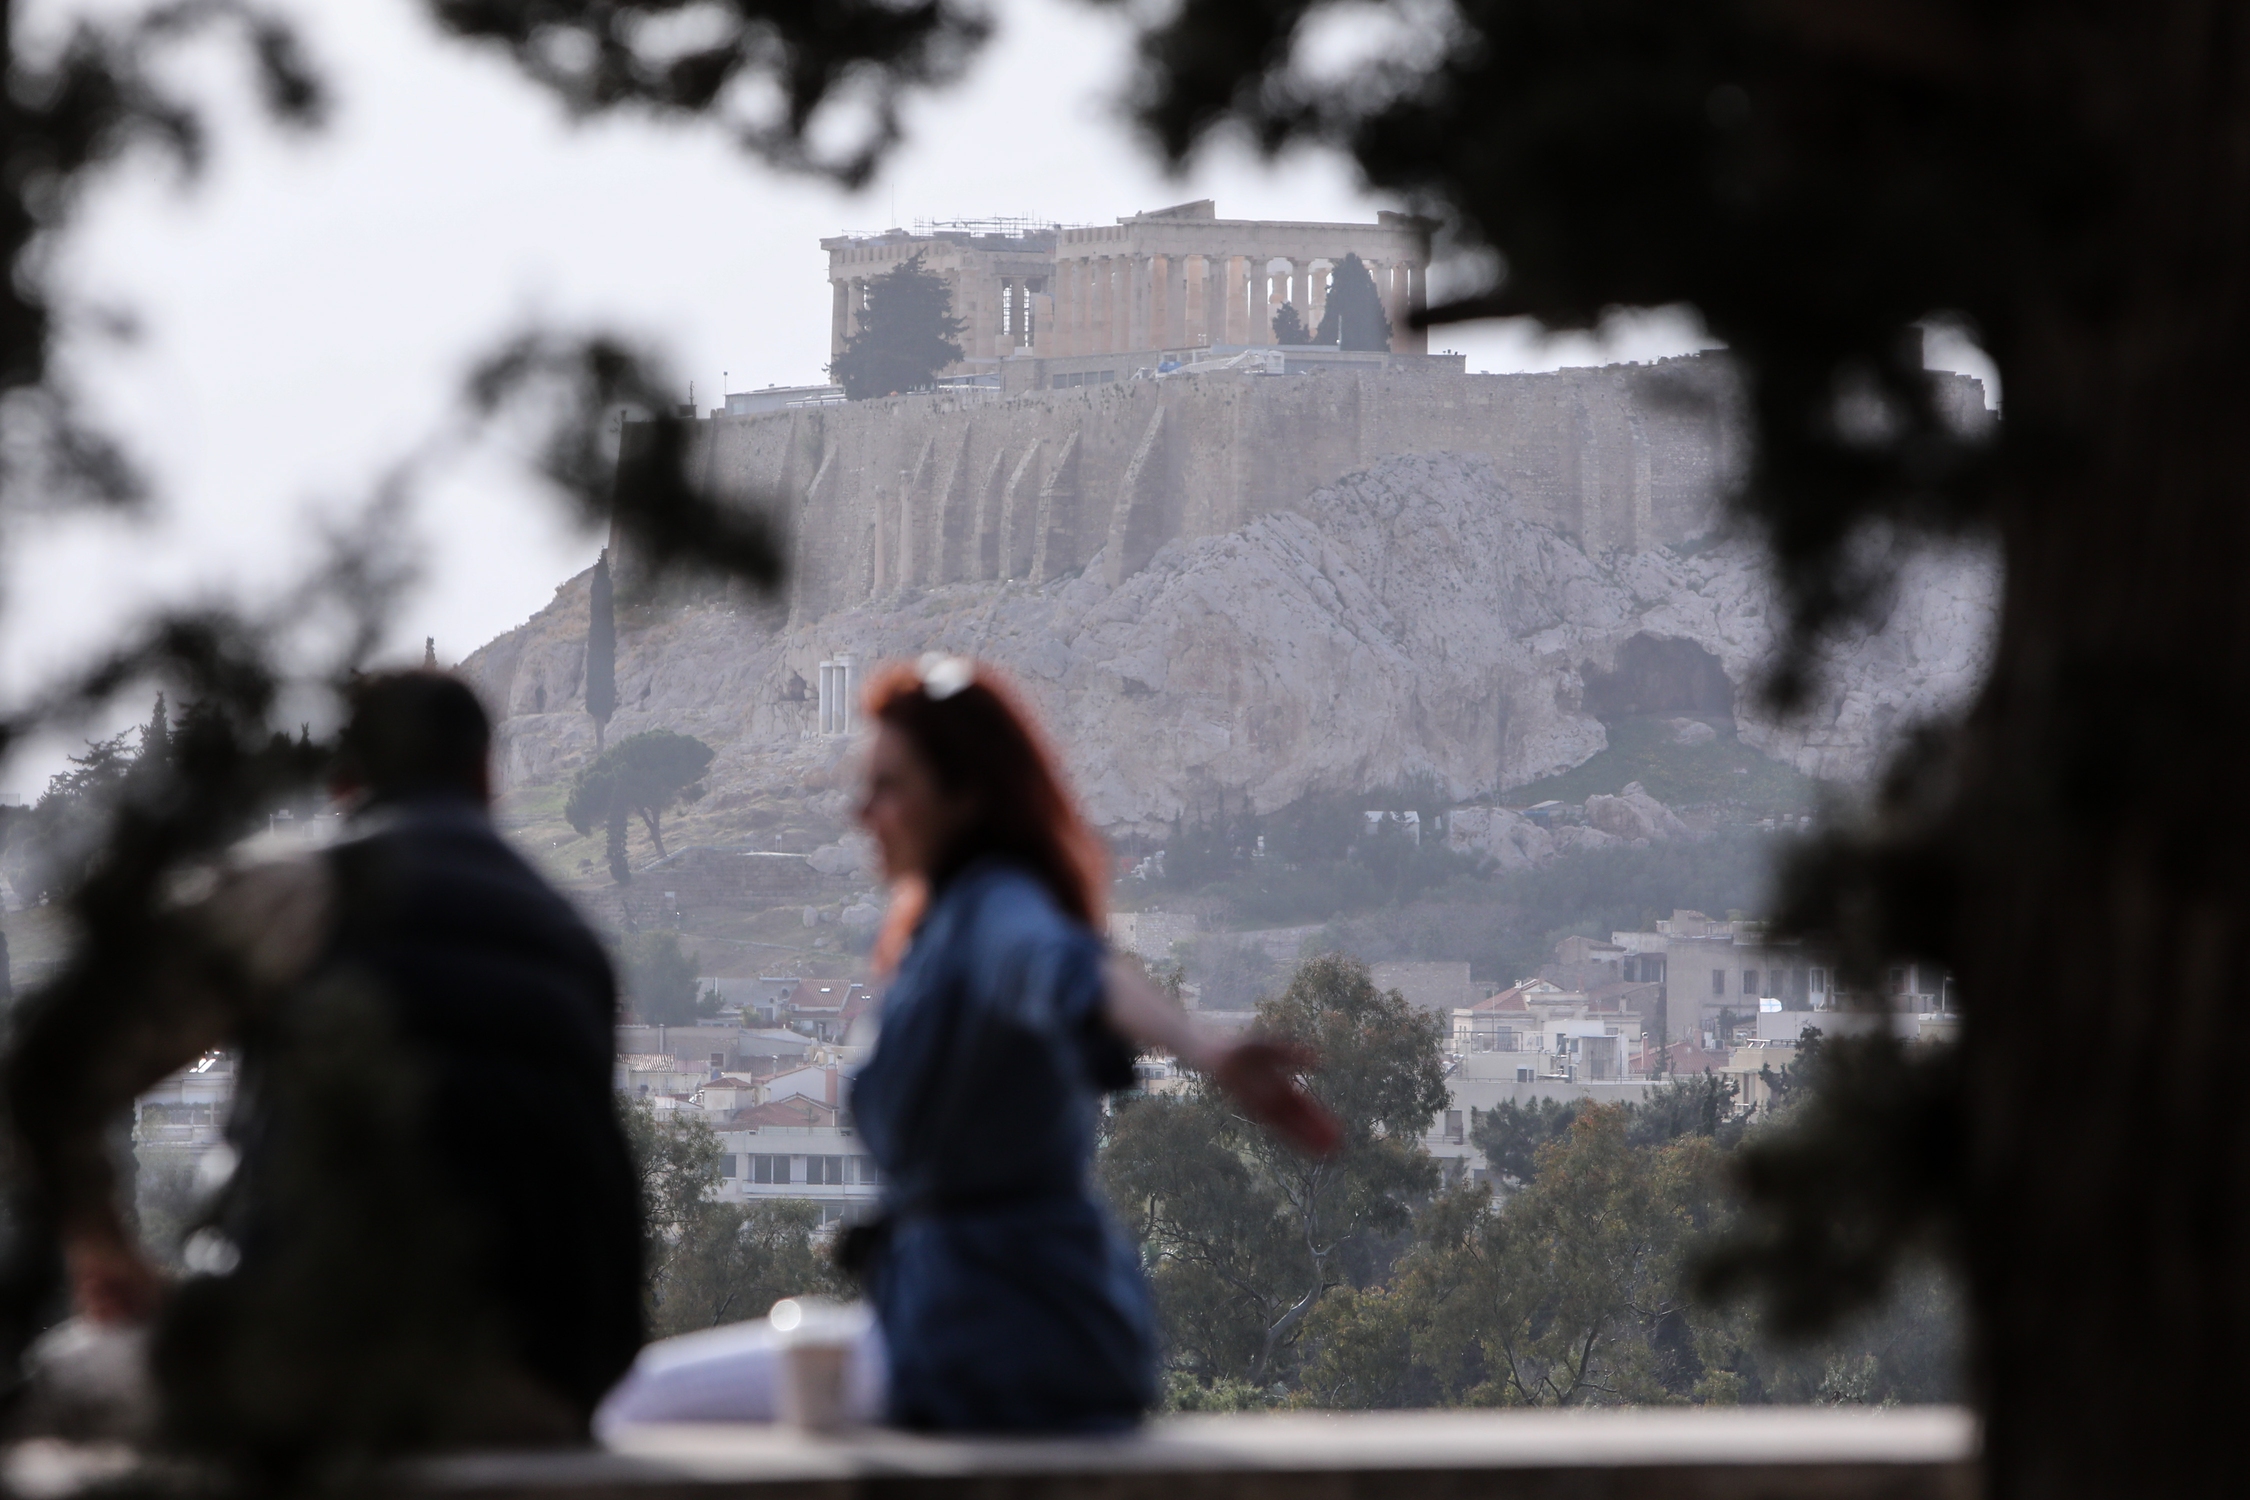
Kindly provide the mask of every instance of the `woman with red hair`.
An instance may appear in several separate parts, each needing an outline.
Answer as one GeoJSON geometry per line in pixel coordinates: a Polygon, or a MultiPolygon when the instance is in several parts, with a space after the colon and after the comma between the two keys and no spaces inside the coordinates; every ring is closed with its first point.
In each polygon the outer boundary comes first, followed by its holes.
{"type": "MultiPolygon", "coordinates": [[[[879,847],[894,895],[875,953],[891,974],[877,1043],[850,1091],[856,1128],[884,1178],[882,1219],[847,1236],[874,1307],[849,1405],[898,1426],[951,1431],[1096,1432],[1132,1426],[1156,1401],[1155,1317],[1137,1256],[1095,1198],[1090,1176],[1101,1096],[1132,1083],[1135,1049],[1155,1046],[1219,1080],[1252,1114],[1315,1154],[1334,1150],[1338,1126],[1294,1081],[1309,1058],[1274,1042],[1211,1038],[1132,966],[1113,959],[1101,934],[1105,861],[1025,713],[994,674],[961,658],[932,656],[880,675],[867,697],[874,732],[859,818],[879,847]]],[[[604,1431],[645,1421],[742,1419],[771,1415],[776,1378],[771,1332],[761,1323],[653,1344],[604,1409],[604,1431]]]]}
{"type": "Polygon", "coordinates": [[[989,670],[950,656],[882,675],[867,697],[875,732],[860,819],[878,843],[895,894],[877,957],[896,964],[875,1049],[851,1090],[856,1123],[886,1182],[884,1223],[867,1273],[889,1365],[888,1416],[896,1425],[949,1430],[1082,1431],[1127,1427],[1155,1402],[1156,1352],[1152,1306],[1135,1250],[1113,1228],[1089,1184],[1101,1094],[1130,1084],[1136,1046],[1157,1046],[1221,1080],[1255,1113],[1311,1151],[1333,1149],[1336,1126],[1292,1081],[1305,1058],[1268,1042],[1214,1040],[1129,966],[1112,960],[1100,932],[1105,863],[1023,710],[989,670]]]}

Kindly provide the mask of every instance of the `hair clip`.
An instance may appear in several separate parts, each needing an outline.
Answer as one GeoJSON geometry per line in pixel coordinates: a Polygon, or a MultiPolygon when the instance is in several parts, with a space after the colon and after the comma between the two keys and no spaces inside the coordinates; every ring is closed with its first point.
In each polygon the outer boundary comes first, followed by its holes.
{"type": "Polygon", "coordinates": [[[970,685],[974,675],[974,665],[969,659],[959,656],[933,652],[922,655],[917,666],[923,693],[933,701],[945,701],[970,685]]]}

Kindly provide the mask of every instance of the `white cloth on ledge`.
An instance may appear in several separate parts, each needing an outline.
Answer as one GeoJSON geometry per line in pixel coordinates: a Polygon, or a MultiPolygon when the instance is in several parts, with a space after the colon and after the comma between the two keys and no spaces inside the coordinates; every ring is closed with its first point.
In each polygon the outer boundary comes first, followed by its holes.
{"type": "MultiPolygon", "coordinates": [[[[605,1398],[593,1419],[596,1438],[605,1442],[624,1429],[638,1425],[668,1423],[772,1422],[777,1419],[782,1340],[768,1319],[762,1318],[652,1342],[641,1350],[630,1370],[605,1398]]],[[[847,1382],[849,1421],[869,1425],[883,1419],[887,1393],[887,1360],[879,1328],[864,1306],[838,1312],[860,1324],[853,1337],[847,1382]]]]}

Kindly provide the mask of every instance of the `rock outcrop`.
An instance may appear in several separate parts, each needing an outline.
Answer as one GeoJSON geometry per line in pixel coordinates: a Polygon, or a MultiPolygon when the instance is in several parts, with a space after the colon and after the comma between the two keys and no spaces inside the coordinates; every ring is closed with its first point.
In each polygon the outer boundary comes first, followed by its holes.
{"type": "Polygon", "coordinates": [[[1587,798],[1583,808],[1588,826],[1627,841],[1662,842],[1689,836],[1689,828],[1672,810],[1647,792],[1639,782],[1627,783],[1619,795],[1595,795],[1587,798]]]}
{"type": "MultiPolygon", "coordinates": [[[[779,608],[718,604],[626,611],[620,622],[614,737],[659,725],[700,736],[716,747],[706,819],[780,786],[797,789],[839,822],[846,808],[838,740],[823,736],[805,689],[823,661],[848,650],[863,664],[942,648],[996,661],[1013,675],[1058,739],[1092,817],[1112,829],[1150,831],[1220,802],[1275,809],[1310,791],[1356,789],[1432,774],[1459,798],[1486,796],[1583,762],[1607,744],[1599,710],[1734,716],[1740,739],[1815,776],[1863,776],[1900,728],[1962,701],[1982,672],[1996,597],[1993,569],[1976,557],[1928,555],[1906,569],[1889,620],[1841,642],[1829,656],[1825,689],[1802,718],[1778,723],[1754,712],[1749,691],[1774,639],[1773,592],[1756,548],[1747,542],[1597,556],[1525,514],[1487,460],[1441,456],[1390,459],[1224,535],[1173,541],[1113,587],[1097,558],[1076,575],[1047,584],[947,584],[844,610],[790,630],[779,608]]],[[[502,777],[515,787],[559,781],[593,753],[592,725],[583,712],[584,584],[574,580],[542,614],[465,663],[501,716],[502,777]]],[[[1624,794],[1568,837],[1574,842],[1650,837],[1662,804],[1624,794]]],[[[1535,861],[1544,832],[1491,818],[1476,837],[1498,862],[1535,861]]]]}
{"type": "Polygon", "coordinates": [[[1510,870],[1529,868],[1550,861],[1558,851],[1554,837],[1537,823],[1510,809],[1494,806],[1470,806],[1455,809],[1447,815],[1446,842],[1449,849],[1481,859],[1489,859],[1497,869],[1510,870]]]}

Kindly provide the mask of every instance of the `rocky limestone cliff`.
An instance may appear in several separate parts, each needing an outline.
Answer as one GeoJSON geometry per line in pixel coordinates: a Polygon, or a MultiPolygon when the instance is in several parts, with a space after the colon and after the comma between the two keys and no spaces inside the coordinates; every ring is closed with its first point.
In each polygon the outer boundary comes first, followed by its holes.
{"type": "MultiPolygon", "coordinates": [[[[1997,592],[1991,566],[1975,556],[1924,555],[1908,565],[1888,620],[1833,649],[1823,692],[1802,718],[1776,723],[1755,713],[1750,688],[1773,640],[1772,589],[1752,543],[1591,556],[1569,537],[1527,518],[1487,460],[1446,456],[1392,458],[1226,535],[1171,542],[1112,589],[1100,562],[1047,585],[964,583],[911,591],[788,629],[779,607],[713,602],[626,610],[620,620],[614,736],[659,726],[701,736],[719,751],[697,819],[711,838],[742,836],[728,815],[764,797],[804,795],[824,818],[845,813],[840,741],[817,735],[816,706],[800,693],[822,660],[849,650],[864,664],[938,649],[977,655],[1007,668],[1047,720],[1095,820],[1116,832],[1151,831],[1220,798],[1275,809],[1310,791],[1359,789],[1432,773],[1458,798],[1484,797],[1583,762],[1607,743],[1600,711],[1733,713],[1741,739],[1813,776],[1862,777],[1901,727],[1962,701],[1983,668],[1997,592]]],[[[501,717],[502,778],[516,790],[564,781],[595,749],[582,695],[586,592],[579,578],[533,620],[477,652],[464,666],[501,717]]]]}

